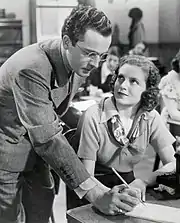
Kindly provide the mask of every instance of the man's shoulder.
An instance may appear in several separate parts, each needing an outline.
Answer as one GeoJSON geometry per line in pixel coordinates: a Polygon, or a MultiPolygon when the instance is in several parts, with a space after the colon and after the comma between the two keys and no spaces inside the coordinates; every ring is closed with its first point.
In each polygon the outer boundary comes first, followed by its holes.
{"type": "Polygon", "coordinates": [[[58,49],[56,48],[60,49],[61,39],[59,38],[51,38],[53,39],[48,39],[40,42],[38,43],[37,43],[40,48],[46,50],[47,50],[50,49],[48,50],[58,49]]]}

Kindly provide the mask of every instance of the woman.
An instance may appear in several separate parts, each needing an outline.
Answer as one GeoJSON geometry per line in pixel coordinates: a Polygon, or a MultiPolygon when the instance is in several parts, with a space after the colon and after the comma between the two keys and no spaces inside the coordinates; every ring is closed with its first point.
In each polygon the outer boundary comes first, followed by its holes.
{"type": "Polygon", "coordinates": [[[171,64],[172,68],[172,70],[166,75],[161,79],[161,81],[159,85],[160,91],[162,98],[162,107],[164,107],[162,110],[162,116],[166,122],[169,117],[172,120],[179,122],[180,122],[180,77],[180,50],[176,55],[171,64]]]}
{"type": "Polygon", "coordinates": [[[153,63],[144,56],[132,55],[128,55],[120,58],[120,68],[118,74],[113,76],[112,82],[113,96],[102,100],[99,104],[94,105],[86,110],[79,123],[77,134],[80,133],[80,139],[78,155],[91,175],[94,175],[96,165],[96,176],[103,184],[109,187],[116,185],[121,184],[120,180],[112,172],[111,167],[114,167],[127,182],[132,186],[141,189],[142,199],[145,200],[146,185],[153,185],[156,180],[156,176],[165,172],[175,171],[175,165],[174,150],[171,144],[176,140],[169,132],[157,111],[154,109],[157,105],[159,92],[157,87],[159,83],[160,77],[157,69],[153,63]],[[155,151],[159,156],[164,166],[151,174],[146,181],[135,178],[133,170],[135,165],[142,159],[149,144],[153,146],[155,151]]]}
{"type": "Polygon", "coordinates": [[[129,43],[129,48],[130,50],[135,47],[137,43],[144,42],[146,40],[145,35],[145,30],[144,25],[142,21],[143,13],[141,9],[139,8],[133,8],[131,9],[130,10],[128,16],[132,19],[128,35],[129,43]]]}

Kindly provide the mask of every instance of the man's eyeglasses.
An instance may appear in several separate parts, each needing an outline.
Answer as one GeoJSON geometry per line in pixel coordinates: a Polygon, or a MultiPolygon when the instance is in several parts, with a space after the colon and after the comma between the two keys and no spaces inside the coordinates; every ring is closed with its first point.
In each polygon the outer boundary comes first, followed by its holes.
{"type": "Polygon", "coordinates": [[[103,62],[104,60],[105,62],[108,53],[99,54],[96,52],[90,52],[85,49],[81,47],[77,44],[76,45],[81,51],[83,55],[89,58],[94,61],[97,60],[99,60],[103,62]]]}

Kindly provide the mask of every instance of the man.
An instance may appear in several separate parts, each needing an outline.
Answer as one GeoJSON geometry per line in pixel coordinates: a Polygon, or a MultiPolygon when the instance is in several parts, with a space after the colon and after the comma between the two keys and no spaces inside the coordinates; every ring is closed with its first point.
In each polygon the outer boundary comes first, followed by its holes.
{"type": "Polygon", "coordinates": [[[54,197],[51,185],[47,187],[42,174],[49,174],[48,168],[43,161],[50,165],[69,187],[77,193],[80,198],[84,197],[88,200],[103,213],[115,215],[123,210],[128,211],[138,202],[136,190],[123,190],[124,186],[118,186],[110,190],[104,187],[89,175],[62,133],[62,129],[59,118],[63,116],[67,110],[70,102],[74,96],[77,90],[93,68],[97,67],[101,54],[108,50],[111,40],[111,26],[109,21],[106,16],[95,8],[85,6],[75,8],[70,15],[65,21],[62,30],[62,42],[58,39],[54,40],[50,40],[28,46],[22,49],[7,60],[0,69],[0,183],[0,222],[7,223],[14,223],[25,222],[25,216],[28,223],[47,223],[51,210],[54,197]],[[22,193],[22,189],[24,185],[28,186],[26,193],[22,193]],[[39,172],[39,177],[35,177],[37,168],[39,172]],[[36,200],[30,199],[35,197],[32,193],[36,193],[36,200]],[[46,186],[46,193],[42,194],[46,186]],[[48,200],[48,204],[46,207],[46,200],[48,200]],[[119,193],[120,189],[124,192],[119,193]],[[24,206],[23,210],[22,199],[24,206]]]}
{"type": "Polygon", "coordinates": [[[111,46],[108,50],[107,57],[106,57],[104,62],[96,69],[93,69],[90,75],[87,79],[87,82],[89,82],[89,84],[96,86],[104,92],[109,92],[111,91],[110,86],[111,79],[113,74],[116,72],[118,72],[119,60],[121,55],[120,54],[119,48],[116,46],[111,46]]]}

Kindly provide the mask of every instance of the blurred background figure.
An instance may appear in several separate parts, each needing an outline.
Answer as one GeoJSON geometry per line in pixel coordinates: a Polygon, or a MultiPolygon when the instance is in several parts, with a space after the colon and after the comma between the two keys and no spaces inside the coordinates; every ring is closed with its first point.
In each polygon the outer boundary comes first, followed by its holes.
{"type": "Polygon", "coordinates": [[[119,60],[121,56],[121,54],[119,48],[116,46],[111,46],[108,51],[107,56],[106,56],[104,61],[101,61],[99,67],[95,69],[92,70],[90,76],[89,76],[87,81],[89,85],[97,86],[97,88],[102,90],[104,92],[110,92],[110,88],[109,84],[111,80],[112,76],[115,72],[117,72],[119,65],[119,60]]]}
{"type": "Polygon", "coordinates": [[[171,63],[172,70],[168,72],[168,74],[163,77],[159,85],[161,96],[161,111],[162,116],[166,122],[170,119],[176,122],[180,122],[180,50],[173,59],[171,63]]]}
{"type": "Polygon", "coordinates": [[[129,51],[129,55],[137,55],[148,56],[148,48],[146,43],[144,42],[140,42],[136,44],[134,48],[129,51]]]}
{"type": "Polygon", "coordinates": [[[89,6],[87,5],[94,7],[96,6],[95,1],[96,0],[78,0],[78,4],[80,5],[80,4],[85,6],[89,6]]]}
{"type": "Polygon", "coordinates": [[[129,42],[129,49],[131,49],[135,47],[137,43],[144,42],[145,40],[145,30],[143,22],[142,23],[143,14],[142,10],[139,8],[133,8],[129,10],[128,16],[132,19],[131,24],[129,30],[128,36],[129,42]]]}

